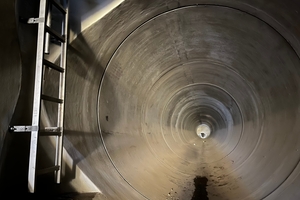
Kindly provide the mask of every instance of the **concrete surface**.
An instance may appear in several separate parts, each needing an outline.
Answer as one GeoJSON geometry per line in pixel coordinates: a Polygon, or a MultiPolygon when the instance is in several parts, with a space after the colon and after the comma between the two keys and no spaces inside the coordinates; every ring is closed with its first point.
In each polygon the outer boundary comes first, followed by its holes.
{"type": "Polygon", "coordinates": [[[69,51],[68,96],[66,129],[69,130],[66,137],[72,143],[65,147],[71,152],[73,148],[80,152],[79,165],[109,199],[192,199],[195,191],[194,181],[198,176],[207,178],[208,199],[298,199],[299,195],[296,185],[299,186],[299,123],[299,87],[298,28],[299,18],[297,13],[300,7],[293,1],[282,3],[278,1],[125,1],[119,7],[85,31],[72,43],[69,51]],[[205,142],[195,134],[195,129],[202,121],[214,127],[211,135],[205,142]],[[289,6],[293,6],[293,12],[285,12],[289,6]]]}
{"type": "Polygon", "coordinates": [[[15,1],[1,1],[0,4],[1,21],[0,32],[0,45],[1,43],[0,53],[1,57],[0,62],[0,72],[1,76],[0,83],[1,98],[0,99],[0,177],[2,174],[2,170],[7,151],[6,149],[10,146],[11,138],[7,137],[8,127],[13,116],[16,106],[20,91],[21,85],[21,63],[20,48],[18,39],[17,24],[15,17],[12,17],[12,13],[15,13],[15,1]]]}
{"type": "MultiPolygon", "coordinates": [[[[76,167],[102,192],[106,199],[146,199],[157,200],[166,199],[255,200],[259,199],[274,200],[288,199],[295,200],[300,198],[299,188],[300,184],[300,136],[299,132],[300,64],[299,58],[300,48],[300,5],[298,1],[260,0],[187,0],[183,1],[161,0],[148,1],[144,0],[125,0],[121,5],[85,30],[70,44],[68,57],[65,149],[73,160],[76,167]],[[198,125],[203,123],[208,124],[212,131],[210,137],[204,140],[198,137],[195,131],[198,125]]],[[[72,180],[81,180],[72,169],[66,169],[70,172],[58,190],[65,192],[72,180]]],[[[54,115],[50,105],[46,107],[48,118],[54,115]]],[[[47,87],[50,92],[55,86],[55,82],[47,87]]],[[[46,185],[40,184],[40,189],[46,189],[46,185]]],[[[19,100],[18,104],[24,106],[23,100],[19,100]]]]}

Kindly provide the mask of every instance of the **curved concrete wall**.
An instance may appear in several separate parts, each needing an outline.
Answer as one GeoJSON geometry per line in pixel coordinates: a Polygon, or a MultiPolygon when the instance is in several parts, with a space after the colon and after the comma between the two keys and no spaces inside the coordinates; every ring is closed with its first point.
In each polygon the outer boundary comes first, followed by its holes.
{"type": "MultiPolygon", "coordinates": [[[[296,1],[244,0],[240,1],[228,0],[188,0],[183,1],[161,0],[148,1],[144,0],[125,0],[121,5],[85,30],[71,43],[68,53],[68,61],[65,127],[65,148],[73,162],[73,169],[66,169],[62,190],[67,191],[68,182],[75,180],[82,180],[74,170],[80,170],[107,199],[239,199],[255,200],[260,199],[299,199],[300,174],[299,127],[299,104],[300,92],[299,88],[300,18],[300,4],[296,1]],[[198,137],[196,130],[201,123],[210,126],[211,134],[206,140],[198,137]]],[[[44,105],[48,114],[43,120],[54,115],[51,106],[44,105]]],[[[57,84],[53,83],[46,88],[50,93],[57,84]]],[[[24,100],[19,100],[19,105],[25,105],[24,100]]],[[[76,27],[71,28],[76,34],[76,27]]]]}
{"type": "Polygon", "coordinates": [[[11,138],[7,136],[8,128],[10,124],[17,102],[19,96],[21,84],[21,62],[19,42],[18,39],[17,24],[15,16],[15,1],[3,1],[0,3],[1,21],[1,26],[0,30],[1,34],[0,42],[1,46],[0,51],[1,58],[0,65],[0,75],[1,73],[0,86],[1,95],[0,102],[0,153],[1,157],[0,164],[0,172],[2,171],[3,161],[5,158],[7,148],[11,142],[11,138]]]}
{"type": "Polygon", "coordinates": [[[66,114],[66,148],[78,161],[78,165],[104,194],[110,199],[196,199],[207,195],[202,187],[207,184],[206,190],[209,199],[298,199],[299,173],[299,103],[299,19],[298,12],[300,8],[296,1],[283,2],[279,1],[158,1],[126,1],[98,22],[86,30],[71,44],[68,60],[68,82],[66,114]],[[212,130],[211,136],[204,140],[198,137],[195,130],[200,123],[209,124],[212,130]]]}

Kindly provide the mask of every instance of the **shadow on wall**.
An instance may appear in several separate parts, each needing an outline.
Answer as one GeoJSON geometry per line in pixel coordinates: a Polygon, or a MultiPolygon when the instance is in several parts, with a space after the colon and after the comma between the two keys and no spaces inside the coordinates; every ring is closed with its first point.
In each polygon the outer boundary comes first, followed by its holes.
{"type": "Polygon", "coordinates": [[[0,167],[0,185],[1,191],[4,190],[2,186],[6,186],[12,182],[19,182],[14,178],[17,178],[20,171],[22,171],[19,166],[23,166],[22,157],[18,157],[19,155],[23,156],[24,149],[22,149],[23,143],[27,140],[21,135],[16,135],[8,133],[8,128],[12,122],[16,122],[16,119],[22,116],[15,116],[14,111],[18,109],[17,101],[21,98],[20,96],[21,82],[24,76],[21,66],[22,48],[20,48],[20,42],[18,36],[18,22],[16,19],[16,15],[17,1],[5,0],[0,2],[1,23],[0,51],[1,58],[0,61],[0,72],[1,76],[0,83],[0,90],[2,94],[0,100],[0,167]]]}
{"type": "MultiPolygon", "coordinates": [[[[68,57],[68,65],[66,98],[65,111],[65,138],[64,145],[66,150],[74,161],[70,167],[66,168],[64,181],[69,182],[77,178],[76,165],[81,169],[84,169],[83,173],[94,183],[101,179],[100,185],[105,187],[106,182],[105,178],[95,174],[93,172],[89,166],[93,166],[94,160],[90,158],[92,154],[102,148],[102,143],[99,134],[97,123],[97,114],[96,110],[97,98],[97,93],[93,93],[98,90],[99,85],[104,69],[104,68],[98,60],[94,52],[83,36],[81,34],[77,37],[76,41],[69,46],[68,57]],[[76,119],[74,124],[74,115],[76,119]]],[[[99,164],[99,169],[103,166],[99,164]]]]}

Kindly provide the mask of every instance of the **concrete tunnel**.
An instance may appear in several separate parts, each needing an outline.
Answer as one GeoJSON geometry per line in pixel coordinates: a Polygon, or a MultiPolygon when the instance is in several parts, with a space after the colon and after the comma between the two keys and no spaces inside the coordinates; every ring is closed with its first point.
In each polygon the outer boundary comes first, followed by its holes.
{"type": "MultiPolygon", "coordinates": [[[[68,48],[64,134],[64,163],[62,184],[53,184],[53,174],[37,177],[37,194],[58,194],[71,192],[100,194],[99,199],[150,200],[199,200],[203,199],[218,200],[300,200],[300,59],[300,2],[296,0],[158,0],[148,1],[144,0],[104,1],[70,1],[70,43],[68,48]]],[[[21,23],[19,17],[30,17],[37,14],[39,1],[16,1],[6,0],[0,2],[1,17],[0,80],[1,95],[0,102],[1,121],[0,144],[0,187],[3,192],[27,193],[27,177],[30,134],[8,133],[8,127],[13,124],[30,124],[36,44],[36,26],[21,23]]],[[[48,166],[53,160],[52,140],[40,138],[38,166],[48,166]]],[[[44,103],[42,109],[41,122],[43,126],[53,123],[55,113],[52,105],[44,103]]],[[[49,79],[56,74],[46,68],[44,74],[49,84],[45,86],[48,93],[54,93],[58,83],[49,79]]],[[[52,44],[51,50],[54,55],[51,59],[57,59],[56,44],[52,44]]]]}

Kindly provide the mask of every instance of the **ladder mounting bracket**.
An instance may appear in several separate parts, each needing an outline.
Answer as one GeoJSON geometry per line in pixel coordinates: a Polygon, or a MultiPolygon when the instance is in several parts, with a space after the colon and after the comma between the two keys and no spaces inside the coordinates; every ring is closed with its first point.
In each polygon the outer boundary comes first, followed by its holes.
{"type": "Polygon", "coordinates": [[[38,131],[38,126],[10,126],[9,129],[11,132],[25,132],[38,131]]]}
{"type": "Polygon", "coordinates": [[[45,18],[29,18],[27,22],[28,24],[32,24],[41,23],[45,22],[45,18]]]}

